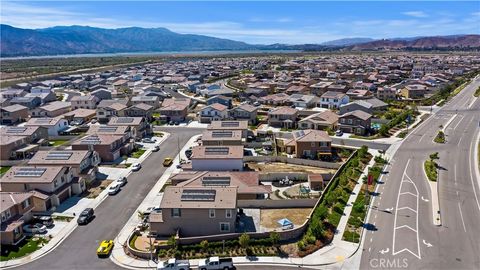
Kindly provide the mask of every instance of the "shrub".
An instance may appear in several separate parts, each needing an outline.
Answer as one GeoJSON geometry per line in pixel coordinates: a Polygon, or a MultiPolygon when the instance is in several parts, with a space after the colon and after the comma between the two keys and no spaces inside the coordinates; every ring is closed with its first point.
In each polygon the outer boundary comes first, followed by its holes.
{"type": "Polygon", "coordinates": [[[327,217],[328,213],[328,208],[323,205],[321,205],[315,210],[314,214],[314,218],[318,218],[319,220],[323,220],[327,217]]]}
{"type": "Polygon", "coordinates": [[[303,251],[304,249],[305,251],[305,244],[303,240],[301,240],[297,242],[297,245],[298,249],[303,251]]]}
{"type": "Polygon", "coordinates": [[[250,242],[250,236],[248,234],[244,233],[239,237],[239,243],[241,247],[245,248],[249,246],[250,242]]]}
{"type": "Polygon", "coordinates": [[[200,244],[201,250],[205,252],[208,251],[209,243],[207,240],[204,240],[200,242],[200,244]]]}
{"type": "Polygon", "coordinates": [[[358,153],[358,157],[363,158],[365,158],[368,152],[368,147],[365,145],[364,145],[358,150],[357,155],[358,153]]]}
{"type": "Polygon", "coordinates": [[[274,231],[270,233],[269,237],[273,245],[276,246],[278,243],[280,239],[280,235],[276,232],[274,231]]]}
{"type": "Polygon", "coordinates": [[[339,214],[342,215],[343,213],[343,205],[340,203],[336,203],[333,208],[333,212],[334,211],[339,214]]]}

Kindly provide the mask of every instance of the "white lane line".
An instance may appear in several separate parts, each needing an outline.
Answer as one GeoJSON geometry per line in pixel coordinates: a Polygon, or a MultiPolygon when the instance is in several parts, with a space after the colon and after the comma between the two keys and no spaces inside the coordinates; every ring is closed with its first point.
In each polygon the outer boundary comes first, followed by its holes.
{"type": "Polygon", "coordinates": [[[396,229],[407,228],[415,232],[417,232],[417,230],[416,230],[411,227],[407,225],[403,225],[398,227],[397,228],[396,226],[395,231],[396,229]]]}
{"type": "Polygon", "coordinates": [[[460,146],[461,142],[463,138],[463,136],[461,136],[457,144],[457,146],[460,146]]]}
{"type": "Polygon", "coordinates": [[[464,117],[464,115],[461,115],[461,118],[458,122],[453,128],[454,129],[456,129],[461,122],[463,121],[464,117]]]}
{"type": "Polygon", "coordinates": [[[375,214],[374,219],[378,218],[377,217],[377,214],[375,214]]]}
{"type": "Polygon", "coordinates": [[[373,238],[370,238],[370,242],[374,241],[373,240],[373,238]]]}
{"type": "Polygon", "coordinates": [[[397,211],[403,210],[406,209],[411,211],[415,213],[416,213],[418,212],[413,209],[407,206],[404,207],[398,208],[397,207],[397,211]]]}
{"type": "Polygon", "coordinates": [[[466,231],[466,227],[464,221],[462,210],[461,211],[460,203],[458,203],[458,207],[459,209],[462,222],[465,233],[466,231]]]}
{"type": "MultiPolygon", "coordinates": [[[[476,146],[474,146],[474,142],[476,145],[476,139],[474,139],[471,141],[469,157],[470,172],[470,176],[472,185],[472,189],[473,189],[477,205],[477,206],[480,211],[480,204],[477,196],[476,189],[474,182],[473,171],[476,170],[475,165],[472,163],[475,158],[473,155],[473,152],[476,146]]],[[[477,136],[478,138],[478,135],[477,136]]]]}
{"type": "Polygon", "coordinates": [[[368,252],[371,252],[371,247],[369,247],[368,252]]]}
{"type": "Polygon", "coordinates": [[[456,187],[457,185],[457,181],[456,166],[456,162],[454,165],[454,181],[456,187]]]}

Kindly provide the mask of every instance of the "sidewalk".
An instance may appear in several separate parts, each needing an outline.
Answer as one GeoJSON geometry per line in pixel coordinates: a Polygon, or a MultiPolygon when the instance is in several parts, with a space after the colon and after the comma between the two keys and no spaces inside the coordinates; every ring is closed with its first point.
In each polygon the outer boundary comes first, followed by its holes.
{"type": "MultiPolygon", "coordinates": [[[[353,203],[355,201],[363,183],[362,178],[368,174],[369,167],[373,166],[374,162],[373,157],[362,173],[357,184],[354,189],[354,193],[350,197],[345,211],[341,219],[332,243],[303,258],[260,257],[255,257],[253,260],[246,257],[234,257],[233,261],[235,265],[261,265],[306,266],[315,268],[327,265],[335,265],[340,268],[344,261],[354,255],[358,249],[359,244],[343,241],[342,238],[348,219],[350,215],[353,203]]],[[[132,269],[150,268],[155,267],[156,262],[138,259],[128,256],[125,252],[123,247],[126,243],[130,235],[140,221],[137,215],[133,215],[125,226],[115,240],[115,246],[111,256],[111,260],[118,265],[125,268],[132,269]]],[[[176,169],[173,169],[176,164],[173,164],[162,176],[152,190],[138,208],[138,210],[151,206],[150,202],[155,201],[158,196],[158,192],[171,175],[176,169]]],[[[182,153],[188,148],[190,144],[197,136],[195,136],[185,145],[181,152],[182,153]]],[[[192,267],[198,266],[198,259],[190,260],[192,267]]],[[[378,150],[369,149],[369,151],[373,156],[378,155],[378,150]]],[[[178,162],[178,155],[175,160],[178,162]]]]}
{"type": "Polygon", "coordinates": [[[110,257],[113,262],[121,267],[134,269],[137,268],[151,268],[157,265],[151,261],[141,260],[130,257],[125,252],[124,247],[127,243],[129,237],[137,226],[141,221],[136,212],[146,210],[149,206],[159,205],[162,197],[162,193],[158,193],[173,173],[181,171],[175,167],[180,163],[178,159],[182,159],[186,160],[184,153],[188,148],[194,144],[196,140],[200,135],[195,135],[187,142],[178,155],[174,158],[173,163],[160,178],[139,206],[135,212],[130,218],[122,229],[119,234],[114,240],[115,245],[110,257]]]}
{"type": "MultiPolygon", "coordinates": [[[[16,259],[0,262],[0,269],[7,269],[24,265],[40,258],[46,255],[55,249],[59,245],[76,229],[78,225],[75,217],[54,237],[43,247],[24,257],[16,259]]],[[[106,188],[94,199],[83,198],[74,205],[68,209],[65,209],[61,214],[55,213],[53,214],[78,217],[81,211],[86,208],[97,208],[108,196],[108,188],[106,188]],[[82,200],[86,200],[86,203],[81,203],[82,200]]],[[[152,152],[151,150],[147,150],[138,160],[138,162],[143,162],[152,152]]],[[[164,135],[157,144],[159,145],[169,137],[169,133],[164,132],[164,135]]],[[[122,176],[128,177],[132,173],[131,170],[124,170],[122,176]]]]}

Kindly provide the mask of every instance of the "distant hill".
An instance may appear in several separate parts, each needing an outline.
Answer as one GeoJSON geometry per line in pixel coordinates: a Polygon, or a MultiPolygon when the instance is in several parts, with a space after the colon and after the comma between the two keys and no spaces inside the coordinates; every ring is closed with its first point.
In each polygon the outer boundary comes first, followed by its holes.
{"type": "Polygon", "coordinates": [[[480,48],[480,35],[456,35],[454,36],[421,37],[410,39],[399,39],[391,40],[387,39],[377,40],[365,43],[357,44],[348,47],[347,49],[354,50],[417,50],[450,49],[463,49],[480,48]]]}
{"type": "Polygon", "coordinates": [[[321,43],[321,45],[330,46],[346,46],[364,43],[374,41],[374,39],[370,38],[342,38],[344,39],[339,39],[325,42],[321,43]]]}
{"type": "Polygon", "coordinates": [[[348,38],[330,41],[319,44],[305,44],[291,45],[285,44],[253,45],[242,42],[200,35],[176,33],[164,28],[145,28],[135,27],[112,29],[107,29],[84,26],[60,26],[42,29],[23,29],[1,24],[0,29],[1,36],[0,43],[0,56],[4,57],[21,56],[33,56],[79,54],[107,53],[154,52],[183,51],[204,51],[227,50],[235,51],[246,50],[289,50],[308,51],[391,50],[469,49],[474,48],[480,48],[480,35],[464,35],[429,37],[402,38],[374,40],[367,38],[348,38]]]}
{"type": "Polygon", "coordinates": [[[135,52],[183,51],[222,50],[251,50],[257,47],[241,42],[199,35],[185,34],[179,34],[164,28],[142,28],[136,27],[113,29],[108,29],[80,26],[63,26],[34,30],[17,28],[7,25],[0,25],[0,29],[2,37],[0,41],[0,53],[2,57],[11,56],[29,56],[50,55],[96,53],[135,52]]]}

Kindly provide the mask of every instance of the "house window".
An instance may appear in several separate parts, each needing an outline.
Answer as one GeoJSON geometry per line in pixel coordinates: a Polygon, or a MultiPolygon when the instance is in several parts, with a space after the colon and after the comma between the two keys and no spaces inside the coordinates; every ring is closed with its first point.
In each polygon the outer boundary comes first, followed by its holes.
{"type": "Polygon", "coordinates": [[[29,200],[28,199],[22,202],[22,207],[23,209],[27,208],[30,204],[29,200]]]}
{"type": "Polygon", "coordinates": [[[311,147],[315,147],[315,142],[311,142],[311,147]]]}
{"type": "Polygon", "coordinates": [[[215,218],[215,209],[209,209],[209,217],[211,218],[215,218]]]}
{"type": "Polygon", "coordinates": [[[352,122],[352,119],[348,119],[348,124],[352,124],[353,120],[352,122]]]}
{"type": "Polygon", "coordinates": [[[181,217],[181,210],[178,208],[173,208],[171,212],[171,216],[175,218],[181,217]]]}
{"type": "Polygon", "coordinates": [[[223,232],[230,232],[230,223],[225,222],[221,222],[220,225],[220,231],[223,232]]]}
{"type": "Polygon", "coordinates": [[[226,218],[232,218],[232,210],[230,209],[226,209],[226,213],[225,211],[226,215],[226,218]]]}
{"type": "Polygon", "coordinates": [[[54,182],[54,187],[56,188],[58,185],[58,183],[56,179],[54,182]]]}

